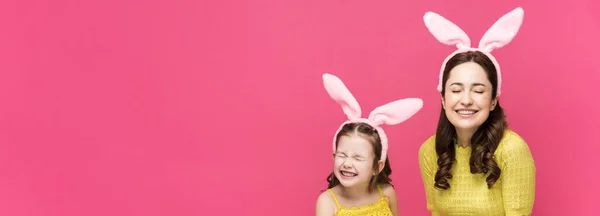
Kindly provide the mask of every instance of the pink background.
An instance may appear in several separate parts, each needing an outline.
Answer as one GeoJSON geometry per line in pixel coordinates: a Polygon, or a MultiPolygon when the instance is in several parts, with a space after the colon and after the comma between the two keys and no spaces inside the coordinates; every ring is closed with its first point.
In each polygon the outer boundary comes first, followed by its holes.
{"type": "Polygon", "coordinates": [[[378,105],[400,98],[421,97],[426,102],[423,110],[402,125],[385,128],[391,140],[390,160],[402,215],[427,215],[424,193],[418,169],[417,152],[422,142],[434,133],[439,111],[439,95],[435,90],[440,63],[453,49],[437,42],[424,27],[422,16],[428,10],[436,11],[461,26],[476,44],[490,25],[500,16],[518,6],[525,9],[525,21],[520,32],[511,44],[494,52],[504,71],[503,105],[506,109],[511,127],[526,139],[533,153],[538,169],[534,215],[594,215],[598,199],[597,164],[600,105],[597,98],[600,79],[597,52],[600,46],[593,38],[600,38],[600,3],[594,0],[564,1],[476,1],[472,0],[376,1],[305,0],[299,1],[231,1],[115,0],[93,1],[63,0],[11,0],[0,3],[0,215],[14,216],[31,215],[91,216],[104,215],[313,215],[316,197],[325,186],[325,178],[332,168],[330,142],[335,130],[344,119],[341,109],[327,95],[321,84],[321,74],[327,72],[339,76],[354,93],[366,113],[378,105]]]}

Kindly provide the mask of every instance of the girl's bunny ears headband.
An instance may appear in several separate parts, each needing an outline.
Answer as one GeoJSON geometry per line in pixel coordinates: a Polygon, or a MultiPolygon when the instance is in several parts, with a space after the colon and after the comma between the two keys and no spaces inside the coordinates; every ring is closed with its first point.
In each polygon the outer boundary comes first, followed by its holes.
{"type": "Polygon", "coordinates": [[[431,12],[425,12],[424,19],[425,24],[434,37],[442,43],[448,45],[456,45],[458,49],[447,57],[442,65],[439,77],[438,91],[442,92],[442,78],[444,69],[446,64],[450,58],[459,53],[470,51],[479,51],[485,54],[493,63],[497,71],[498,81],[497,86],[497,95],[501,94],[501,83],[502,79],[499,65],[495,58],[491,55],[491,51],[502,47],[510,43],[519,30],[523,20],[524,12],[522,8],[518,7],[497,20],[483,36],[477,48],[471,48],[470,39],[466,33],[456,25],[438,14],[431,12]]]}
{"type": "MultiPolygon", "coordinates": [[[[408,119],[418,112],[423,107],[423,100],[416,98],[409,98],[395,101],[379,107],[375,108],[366,119],[361,117],[361,109],[358,102],[340,79],[334,75],[328,74],[324,74],[323,77],[324,87],[333,100],[342,106],[343,111],[349,119],[343,123],[336,132],[336,136],[346,123],[360,122],[368,124],[377,130],[381,140],[382,148],[381,160],[385,161],[386,159],[388,147],[388,140],[386,135],[380,126],[381,124],[393,125],[398,124],[408,119]]],[[[333,151],[336,152],[336,137],[334,135],[333,147],[333,151]]]]}

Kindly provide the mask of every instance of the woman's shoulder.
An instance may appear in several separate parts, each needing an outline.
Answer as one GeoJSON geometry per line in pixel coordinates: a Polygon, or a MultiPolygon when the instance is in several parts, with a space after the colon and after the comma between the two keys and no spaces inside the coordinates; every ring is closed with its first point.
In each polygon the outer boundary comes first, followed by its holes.
{"type": "Polygon", "coordinates": [[[419,151],[419,155],[421,155],[428,154],[432,152],[435,153],[435,141],[436,143],[435,135],[432,135],[421,144],[419,151]]]}
{"type": "Polygon", "coordinates": [[[510,129],[506,129],[504,133],[503,137],[500,142],[497,149],[496,153],[499,153],[501,156],[506,154],[515,155],[523,154],[526,155],[530,155],[530,150],[528,145],[525,141],[519,134],[514,131],[510,129]]]}
{"type": "Polygon", "coordinates": [[[514,131],[510,129],[506,129],[502,138],[499,144],[498,149],[500,149],[504,151],[510,151],[519,149],[524,148],[528,148],[527,144],[523,138],[517,133],[514,131]]]}

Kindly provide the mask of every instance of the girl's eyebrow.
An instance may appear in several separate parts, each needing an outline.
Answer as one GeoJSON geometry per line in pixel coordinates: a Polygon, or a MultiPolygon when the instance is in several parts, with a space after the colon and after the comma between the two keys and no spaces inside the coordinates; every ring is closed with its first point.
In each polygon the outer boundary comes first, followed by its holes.
{"type": "MultiPolygon", "coordinates": [[[[360,154],[352,154],[352,157],[359,157],[364,158],[366,157],[360,154]]],[[[345,152],[337,151],[333,154],[342,154],[347,156],[349,155],[345,152]]]]}

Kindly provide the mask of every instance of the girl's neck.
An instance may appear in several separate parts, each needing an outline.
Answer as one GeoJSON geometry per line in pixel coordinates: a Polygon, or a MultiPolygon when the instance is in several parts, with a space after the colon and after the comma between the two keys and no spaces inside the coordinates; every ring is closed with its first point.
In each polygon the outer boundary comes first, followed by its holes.
{"type": "Polygon", "coordinates": [[[368,183],[367,185],[358,185],[354,187],[345,187],[340,185],[341,187],[340,186],[341,195],[350,199],[357,199],[363,197],[364,197],[370,194],[369,187],[368,183]]]}

